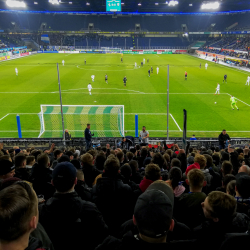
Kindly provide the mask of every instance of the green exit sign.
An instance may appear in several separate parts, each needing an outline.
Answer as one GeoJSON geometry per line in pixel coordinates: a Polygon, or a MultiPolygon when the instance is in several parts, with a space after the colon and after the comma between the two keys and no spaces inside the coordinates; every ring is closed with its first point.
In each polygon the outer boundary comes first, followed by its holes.
{"type": "Polygon", "coordinates": [[[106,11],[109,12],[107,11],[114,12],[120,12],[121,10],[121,0],[106,0],[106,11]]]}

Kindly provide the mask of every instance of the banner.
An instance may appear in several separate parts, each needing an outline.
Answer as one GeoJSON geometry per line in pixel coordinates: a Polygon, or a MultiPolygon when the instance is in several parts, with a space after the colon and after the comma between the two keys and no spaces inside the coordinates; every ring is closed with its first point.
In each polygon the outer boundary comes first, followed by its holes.
{"type": "Polygon", "coordinates": [[[44,34],[42,35],[41,36],[41,41],[42,41],[49,44],[50,43],[50,39],[48,35],[49,34],[44,34]]]}
{"type": "Polygon", "coordinates": [[[29,52],[25,52],[27,53],[21,53],[20,56],[25,56],[29,55],[29,52]]]}

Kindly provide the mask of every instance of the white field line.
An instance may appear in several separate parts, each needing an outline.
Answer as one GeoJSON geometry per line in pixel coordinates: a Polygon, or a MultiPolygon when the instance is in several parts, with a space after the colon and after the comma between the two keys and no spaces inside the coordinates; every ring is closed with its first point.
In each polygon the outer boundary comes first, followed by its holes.
{"type": "Polygon", "coordinates": [[[171,117],[177,126],[180,132],[181,131],[182,131],[180,127],[174,118],[172,114],[170,114],[171,117]]]}
{"type": "MultiPolygon", "coordinates": [[[[120,95],[127,94],[135,94],[158,95],[166,95],[167,93],[146,93],[142,92],[130,93],[120,93],[122,92],[116,93],[108,93],[100,92],[102,93],[96,92],[92,92],[92,95],[95,94],[106,94],[115,95],[122,94],[120,95]]],[[[60,92],[56,91],[54,92],[0,92],[0,94],[57,94],[60,92]]],[[[214,95],[214,93],[169,93],[171,95],[214,95]]],[[[82,93],[78,92],[61,92],[64,94],[90,94],[87,91],[82,93]]],[[[222,96],[222,94],[227,95],[227,93],[221,93],[222,96]]],[[[132,89],[131,91],[133,91],[132,89]]]]}
{"type": "MultiPolygon", "coordinates": [[[[94,69],[84,68],[78,67],[81,65],[77,65],[78,70],[79,69],[86,70],[91,71],[89,70],[94,71],[99,71],[97,72],[101,71],[105,72],[106,71],[113,71],[111,72],[118,71],[122,71],[127,70],[125,71],[130,70],[137,70],[133,68],[129,69],[126,68],[126,69],[117,70],[111,69],[99,70],[101,69],[94,69]]],[[[112,67],[110,66],[104,66],[107,67],[112,67]]]]}
{"type": "MultiPolygon", "coordinates": [[[[95,90],[98,89],[105,90],[103,89],[108,90],[112,90],[110,89],[119,90],[126,91],[130,91],[138,93],[141,93],[146,94],[144,92],[132,90],[126,89],[111,88],[95,88],[95,90]]],[[[79,89],[74,89],[62,90],[62,92],[74,90],[85,90],[88,88],[77,88],[79,89]]],[[[58,94],[58,91],[57,92],[58,94]]]]}
{"type": "Polygon", "coordinates": [[[9,114],[6,115],[0,119],[0,121],[7,117],[9,114]]]}
{"type": "MultiPolygon", "coordinates": [[[[236,97],[235,97],[237,100],[250,107],[250,105],[245,102],[241,100],[236,97]]],[[[226,94],[230,96],[232,95],[228,93],[227,93],[226,94]]]]}

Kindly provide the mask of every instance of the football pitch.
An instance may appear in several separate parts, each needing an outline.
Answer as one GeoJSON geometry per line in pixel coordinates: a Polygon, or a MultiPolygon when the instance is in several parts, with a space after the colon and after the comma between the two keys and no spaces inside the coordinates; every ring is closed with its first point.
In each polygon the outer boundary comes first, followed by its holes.
{"type": "MultiPolygon", "coordinates": [[[[186,55],[169,54],[165,55],[123,55],[123,64],[120,54],[38,54],[27,57],[0,63],[0,98],[1,102],[0,115],[0,138],[18,138],[16,119],[16,114],[20,115],[23,138],[29,138],[38,137],[40,130],[40,120],[38,114],[41,110],[40,105],[60,105],[56,63],[59,63],[63,105],[124,105],[126,135],[135,135],[135,114],[139,115],[139,130],[144,124],[152,137],[166,137],[167,131],[167,65],[170,64],[170,101],[169,110],[170,116],[169,125],[170,137],[182,137],[183,117],[183,109],[187,110],[187,136],[194,134],[198,137],[217,137],[222,129],[226,129],[231,137],[250,137],[250,101],[249,97],[250,87],[245,85],[249,73],[232,68],[208,62],[208,70],[204,66],[206,61],[186,55]],[[239,110],[232,110],[230,102],[230,95],[236,96],[239,110]],[[218,82],[221,86],[220,95],[213,95],[218,82]],[[135,68],[134,64],[140,65],[144,57],[147,63],[142,67],[135,68]],[[91,82],[93,87],[91,96],[89,95],[87,85],[91,82]],[[127,87],[123,85],[123,76],[127,76],[127,87]],[[223,77],[226,73],[228,77],[227,83],[223,83],[223,77]],[[153,71],[149,78],[148,71],[152,65],[153,71]],[[106,72],[108,76],[108,84],[105,83],[105,76],[106,72]],[[186,70],[188,74],[188,79],[183,78],[186,70]],[[91,75],[95,75],[95,82],[91,80],[91,75]],[[155,73],[157,65],[159,69],[159,74],[155,73]],[[17,77],[15,71],[16,66],[19,72],[17,77]],[[65,67],[60,63],[65,60],[65,67]],[[202,68],[198,67],[202,62],[202,68]],[[83,63],[86,58],[86,65],[83,63]]],[[[71,131],[73,137],[83,137],[86,124],[81,124],[76,132],[71,131]]],[[[43,134],[43,137],[60,137],[61,133],[51,130],[43,134]]]]}

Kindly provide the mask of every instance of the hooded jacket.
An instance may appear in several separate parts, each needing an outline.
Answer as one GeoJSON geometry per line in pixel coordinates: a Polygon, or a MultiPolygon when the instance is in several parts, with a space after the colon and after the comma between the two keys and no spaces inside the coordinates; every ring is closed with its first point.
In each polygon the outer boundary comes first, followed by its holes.
{"type": "Polygon", "coordinates": [[[64,250],[72,249],[76,250],[85,248],[83,247],[87,245],[89,250],[94,249],[97,245],[101,243],[108,234],[108,230],[101,214],[93,203],[82,200],[74,190],[73,192],[64,194],[56,193],[45,203],[39,206],[39,219],[51,240],[55,248],[55,249],[64,250]]]}

